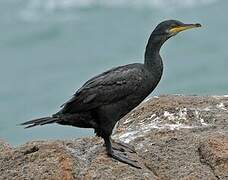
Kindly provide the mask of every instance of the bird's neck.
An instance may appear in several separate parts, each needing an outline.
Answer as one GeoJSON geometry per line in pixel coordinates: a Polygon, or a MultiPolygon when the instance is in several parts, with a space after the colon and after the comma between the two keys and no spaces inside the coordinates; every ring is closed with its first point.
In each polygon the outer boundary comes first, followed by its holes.
{"type": "Polygon", "coordinates": [[[163,65],[161,56],[160,55],[160,51],[161,47],[167,39],[160,35],[156,35],[152,33],[148,41],[146,48],[144,60],[144,64],[147,69],[151,72],[160,73],[161,76],[161,74],[163,69],[163,65]]]}

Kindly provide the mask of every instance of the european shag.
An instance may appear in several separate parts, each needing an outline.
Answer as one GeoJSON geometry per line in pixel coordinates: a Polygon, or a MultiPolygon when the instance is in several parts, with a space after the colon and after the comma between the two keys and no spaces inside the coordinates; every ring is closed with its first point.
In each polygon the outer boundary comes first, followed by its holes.
{"type": "Polygon", "coordinates": [[[164,42],[181,31],[202,26],[199,24],[185,24],[176,20],[168,20],[162,22],[154,29],[149,38],[146,48],[144,58],[144,64],[136,63],[113,68],[94,77],[89,80],[79,89],[76,92],[71,99],[62,105],[62,109],[57,113],[49,117],[40,118],[22,123],[22,125],[27,125],[26,129],[38,125],[43,125],[53,123],[57,123],[63,125],[69,125],[84,128],[93,128],[97,136],[103,137],[107,153],[111,157],[117,160],[137,168],[140,168],[136,161],[129,159],[122,151],[126,148],[132,149],[125,144],[121,143],[120,144],[123,148],[119,149],[112,146],[111,136],[113,128],[118,121],[129,112],[143,101],[154,89],[160,81],[163,71],[163,63],[159,51],[164,42]]]}

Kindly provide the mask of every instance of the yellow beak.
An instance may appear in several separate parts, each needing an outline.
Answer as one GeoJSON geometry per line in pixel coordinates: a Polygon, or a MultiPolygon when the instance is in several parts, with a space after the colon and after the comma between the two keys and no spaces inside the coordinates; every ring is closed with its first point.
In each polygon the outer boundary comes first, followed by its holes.
{"type": "Polygon", "coordinates": [[[195,28],[201,27],[201,24],[196,23],[198,24],[184,24],[180,26],[172,28],[168,31],[171,33],[176,33],[186,30],[190,29],[195,28]]]}

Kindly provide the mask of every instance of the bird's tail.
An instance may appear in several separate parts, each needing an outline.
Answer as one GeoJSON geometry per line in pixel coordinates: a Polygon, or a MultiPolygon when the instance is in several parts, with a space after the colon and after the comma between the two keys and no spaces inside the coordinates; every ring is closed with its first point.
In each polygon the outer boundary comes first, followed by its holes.
{"type": "Polygon", "coordinates": [[[20,124],[21,125],[25,125],[26,127],[24,128],[29,128],[39,125],[43,125],[57,122],[58,120],[59,122],[59,118],[57,117],[45,117],[37,119],[36,119],[25,122],[20,124]]]}

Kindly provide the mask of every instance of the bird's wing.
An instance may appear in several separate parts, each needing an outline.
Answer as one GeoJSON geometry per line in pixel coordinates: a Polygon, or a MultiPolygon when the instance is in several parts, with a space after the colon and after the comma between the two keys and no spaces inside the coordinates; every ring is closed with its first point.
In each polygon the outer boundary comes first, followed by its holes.
{"type": "Polygon", "coordinates": [[[62,113],[70,113],[83,111],[87,111],[98,107],[102,105],[110,104],[118,101],[132,94],[141,85],[143,78],[143,72],[142,68],[138,68],[137,66],[132,65],[130,66],[125,66],[114,68],[99,75],[91,79],[84,84],[74,95],[70,100],[63,105],[62,113]]]}

